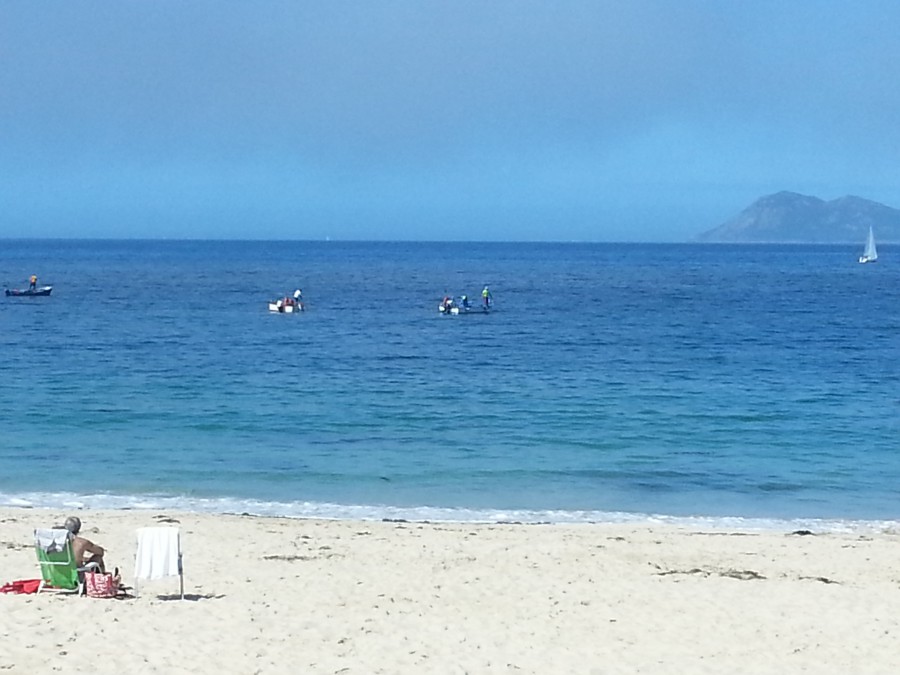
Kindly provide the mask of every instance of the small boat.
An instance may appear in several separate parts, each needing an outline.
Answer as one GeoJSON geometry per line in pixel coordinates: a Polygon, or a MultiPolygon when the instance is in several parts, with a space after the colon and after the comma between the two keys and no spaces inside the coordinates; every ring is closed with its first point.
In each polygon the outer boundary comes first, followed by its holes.
{"type": "Polygon", "coordinates": [[[49,296],[52,290],[52,286],[42,286],[42,287],[31,289],[6,289],[4,294],[8,297],[26,297],[49,296]]]}
{"type": "Polygon", "coordinates": [[[478,315],[490,313],[490,308],[483,306],[479,307],[471,306],[461,306],[454,304],[447,306],[443,304],[439,304],[439,312],[442,316],[473,315],[478,314],[478,315]]]}
{"type": "Polygon", "coordinates": [[[859,256],[858,263],[872,263],[877,261],[877,254],[872,227],[870,226],[866,243],[863,255],[859,256]]]}
{"type": "Polygon", "coordinates": [[[268,311],[275,313],[283,313],[287,314],[298,313],[304,311],[304,306],[302,302],[295,301],[293,298],[285,297],[275,301],[268,302],[268,311]]]}

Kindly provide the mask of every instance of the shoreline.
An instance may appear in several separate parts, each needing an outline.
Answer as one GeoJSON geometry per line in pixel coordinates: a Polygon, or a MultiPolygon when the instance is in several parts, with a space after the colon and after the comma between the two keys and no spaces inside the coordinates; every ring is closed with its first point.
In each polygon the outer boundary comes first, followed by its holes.
{"type": "Polygon", "coordinates": [[[132,495],[57,493],[35,493],[7,494],[0,492],[0,509],[44,509],[70,511],[144,512],[158,510],[211,515],[228,515],[309,520],[380,522],[557,525],[666,525],[691,528],[742,529],[757,531],[813,530],[824,533],[885,533],[900,532],[900,519],[881,518],[773,517],[729,515],[679,515],[595,510],[480,508],[374,505],[271,501],[224,497],[192,497],[160,495],[132,495]]]}
{"type": "Polygon", "coordinates": [[[181,528],[187,601],[177,601],[178,578],[142,583],[139,599],[105,600],[48,594],[24,596],[0,595],[0,631],[9,650],[0,655],[0,668],[13,672],[80,671],[179,672],[208,671],[277,673],[289,667],[311,673],[616,672],[822,672],[893,672],[900,596],[899,533],[810,533],[710,529],[661,523],[501,524],[327,520],[197,513],[160,509],[103,511],[0,507],[0,582],[39,577],[31,530],[56,524],[74,511],[83,521],[83,534],[107,549],[107,567],[119,567],[131,587],[137,528],[168,523],[181,528]]]}

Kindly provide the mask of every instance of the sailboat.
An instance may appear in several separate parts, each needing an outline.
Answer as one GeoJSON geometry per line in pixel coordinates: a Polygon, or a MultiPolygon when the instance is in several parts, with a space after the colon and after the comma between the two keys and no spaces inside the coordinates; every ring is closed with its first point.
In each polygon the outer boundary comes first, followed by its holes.
{"type": "Polygon", "coordinates": [[[868,236],[863,254],[859,257],[858,262],[861,263],[877,262],[877,254],[872,227],[870,225],[868,236]]]}

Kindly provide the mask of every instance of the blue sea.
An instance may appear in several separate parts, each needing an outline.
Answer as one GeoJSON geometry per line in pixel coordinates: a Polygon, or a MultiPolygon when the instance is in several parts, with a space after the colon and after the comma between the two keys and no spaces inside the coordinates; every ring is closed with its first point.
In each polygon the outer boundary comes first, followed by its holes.
{"type": "Polygon", "coordinates": [[[808,522],[833,528],[869,523],[896,526],[900,511],[900,268],[900,249],[883,244],[879,264],[859,265],[854,246],[627,245],[623,244],[0,240],[0,283],[21,288],[32,273],[54,288],[50,298],[0,298],[0,505],[105,508],[160,508],[305,517],[472,521],[587,522],[660,520],[777,527],[808,522]],[[476,303],[485,284],[492,290],[496,311],[445,318],[437,310],[442,295],[467,293],[476,303]],[[309,310],[299,315],[270,314],[266,302],[301,287],[309,310]]]}

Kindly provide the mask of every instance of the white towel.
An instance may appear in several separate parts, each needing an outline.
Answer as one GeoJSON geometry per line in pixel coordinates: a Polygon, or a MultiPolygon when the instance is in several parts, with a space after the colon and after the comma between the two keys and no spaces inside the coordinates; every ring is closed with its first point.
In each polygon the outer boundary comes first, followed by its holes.
{"type": "Polygon", "coordinates": [[[138,544],[135,565],[135,579],[158,579],[174,576],[181,576],[181,569],[180,537],[178,528],[166,527],[151,527],[137,529],[138,544]]]}
{"type": "Polygon", "coordinates": [[[69,531],[65,529],[35,529],[35,540],[37,545],[44,551],[48,553],[60,552],[64,550],[71,535],[69,531]]]}

